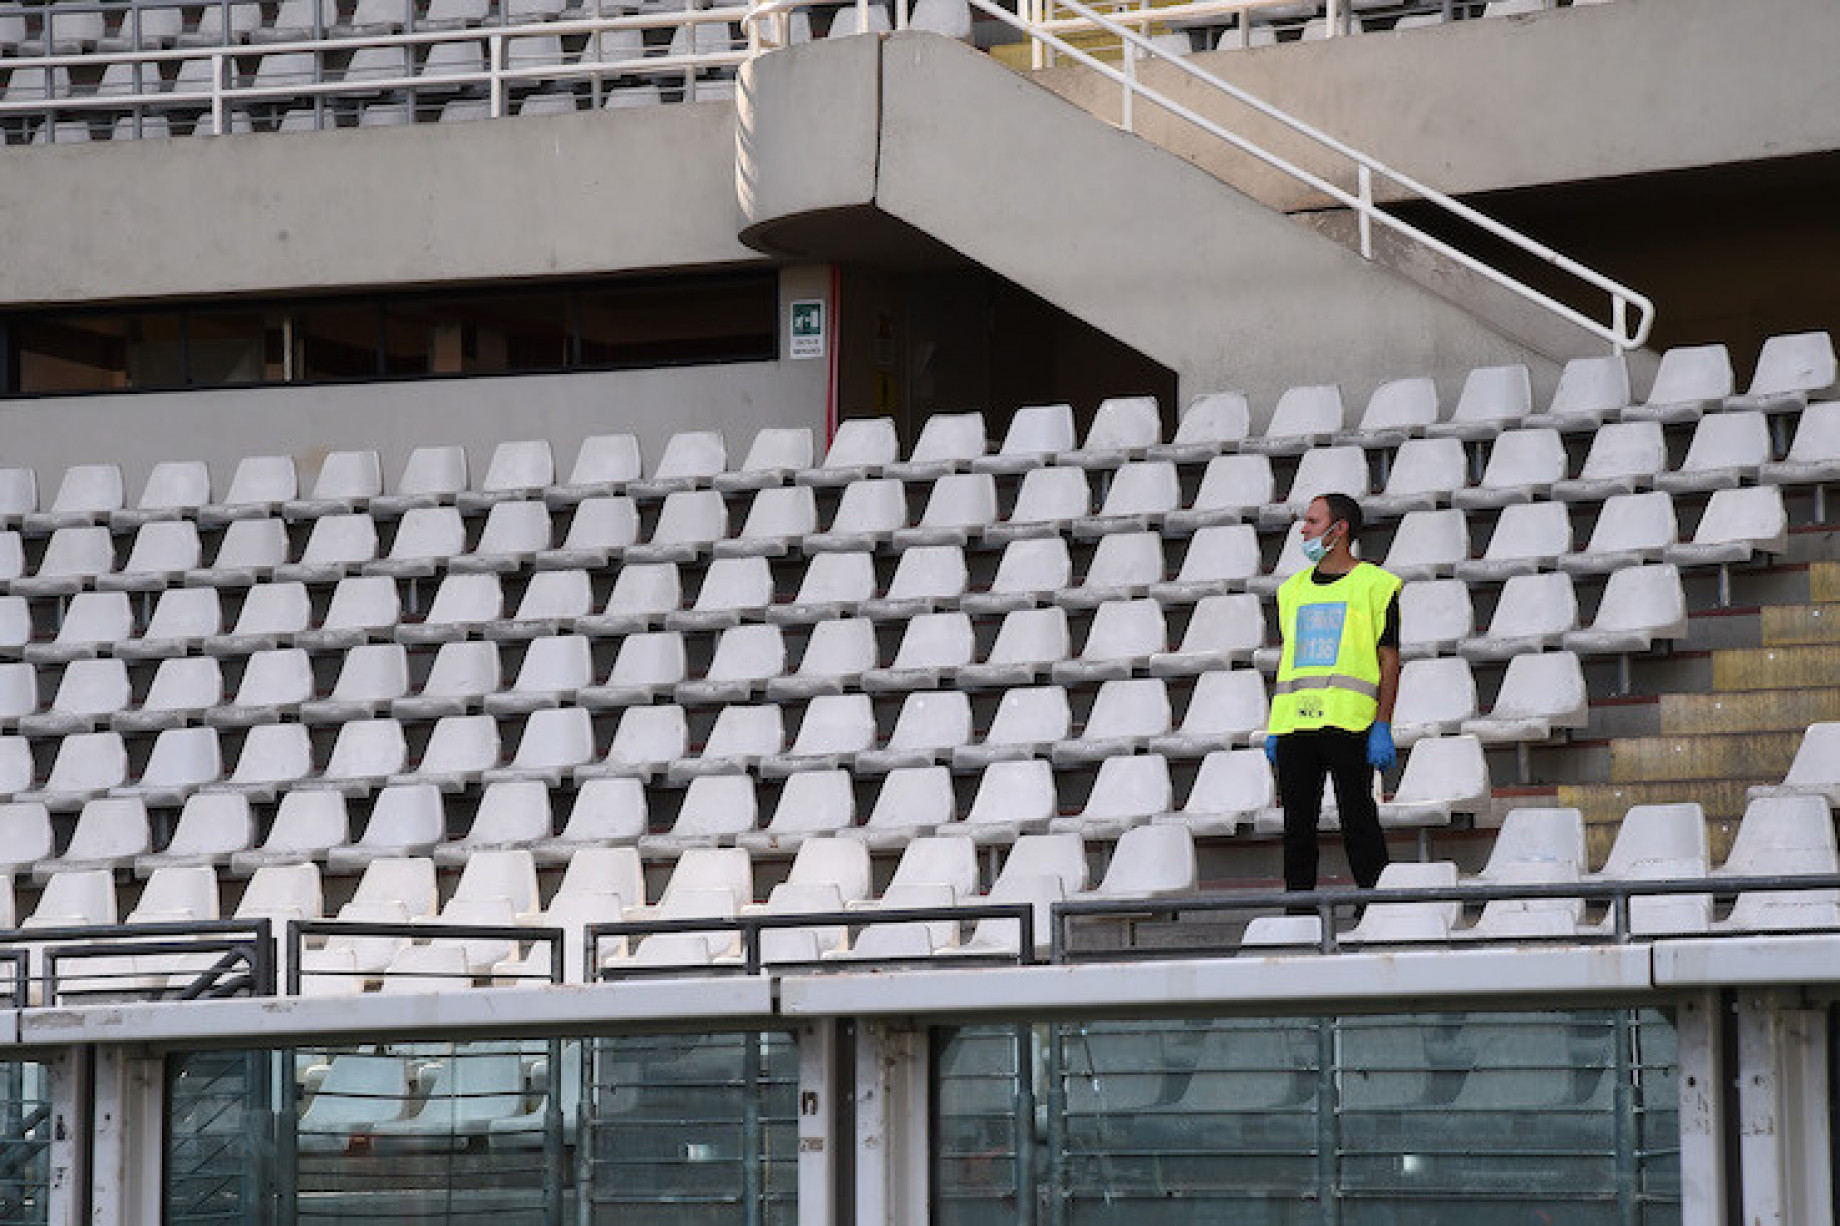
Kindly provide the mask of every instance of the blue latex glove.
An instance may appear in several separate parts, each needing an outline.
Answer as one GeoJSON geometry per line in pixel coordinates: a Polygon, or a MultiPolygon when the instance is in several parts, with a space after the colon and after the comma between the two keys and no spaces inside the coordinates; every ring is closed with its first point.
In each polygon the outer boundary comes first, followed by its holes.
{"type": "Polygon", "coordinates": [[[1395,764],[1397,756],[1392,736],[1390,724],[1386,722],[1375,722],[1369,729],[1366,748],[1366,759],[1369,765],[1378,770],[1385,771],[1395,764]]]}
{"type": "Polygon", "coordinates": [[[1264,751],[1269,763],[1275,768],[1278,760],[1278,737],[1273,735],[1267,735],[1263,743],[1264,751]]]}

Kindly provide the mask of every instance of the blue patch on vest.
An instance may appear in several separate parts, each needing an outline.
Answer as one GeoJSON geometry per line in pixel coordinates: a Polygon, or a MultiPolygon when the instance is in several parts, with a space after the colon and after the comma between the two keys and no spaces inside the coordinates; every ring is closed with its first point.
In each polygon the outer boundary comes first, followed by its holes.
{"type": "Polygon", "coordinates": [[[1293,654],[1293,664],[1297,667],[1331,667],[1338,661],[1347,607],[1344,603],[1320,603],[1303,606],[1297,611],[1297,636],[1293,654]]]}

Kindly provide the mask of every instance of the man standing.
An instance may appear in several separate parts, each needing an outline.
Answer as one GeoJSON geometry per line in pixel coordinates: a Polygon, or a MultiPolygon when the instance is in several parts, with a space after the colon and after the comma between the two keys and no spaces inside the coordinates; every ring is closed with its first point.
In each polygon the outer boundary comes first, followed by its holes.
{"type": "Polygon", "coordinates": [[[1283,647],[1264,748],[1277,772],[1277,786],[1284,813],[1284,871],[1287,890],[1314,890],[1318,864],[1317,830],[1325,779],[1332,778],[1347,857],[1355,880],[1362,888],[1373,888],[1388,859],[1372,789],[1373,771],[1391,768],[1396,758],[1390,726],[1400,672],[1398,613],[1399,579],[1379,567],[1357,560],[1350,549],[1364,522],[1359,504],[1346,494],[1330,493],[1312,500],[1301,523],[1302,550],[1313,565],[1288,578],[1276,593],[1283,647]]]}

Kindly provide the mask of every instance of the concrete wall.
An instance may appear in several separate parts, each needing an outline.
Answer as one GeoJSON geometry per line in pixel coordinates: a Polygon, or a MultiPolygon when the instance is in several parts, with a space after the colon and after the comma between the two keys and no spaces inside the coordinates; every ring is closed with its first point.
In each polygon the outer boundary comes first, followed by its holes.
{"type": "MultiPolygon", "coordinates": [[[[628,430],[637,434],[648,462],[657,457],[670,433],[698,429],[721,429],[737,462],[761,426],[812,427],[823,446],[829,362],[787,359],[782,305],[781,361],[646,370],[236,390],[67,397],[0,401],[0,464],[32,466],[39,472],[42,499],[51,497],[61,468],[77,462],[104,460],[123,464],[133,500],[148,469],[159,459],[205,458],[221,491],[239,456],[291,452],[310,476],[327,450],[366,447],[381,451],[387,481],[393,481],[408,451],[418,444],[465,444],[476,475],[482,474],[494,444],[505,439],[549,438],[564,476],[582,437],[628,430]]],[[[781,279],[781,299],[829,297],[828,271],[822,267],[790,270],[781,279]]]]}
{"type": "Polygon", "coordinates": [[[736,239],[738,219],[733,182],[734,106],[715,102],[461,124],[5,149],[0,189],[7,255],[0,263],[0,305],[85,302],[249,292],[266,293],[717,265],[759,259],[736,239]]]}
{"type": "Polygon", "coordinates": [[[1429,372],[1453,384],[1473,365],[1529,360],[1547,374],[1551,366],[1433,294],[1321,237],[1131,135],[1111,129],[978,52],[928,34],[898,34],[881,42],[879,91],[870,87],[877,68],[870,39],[818,44],[756,61],[743,73],[756,190],[747,201],[750,237],[770,248],[780,222],[811,238],[813,217],[836,216],[839,244],[850,243],[851,209],[869,204],[1014,281],[1176,372],[1181,394],[1240,387],[1267,404],[1287,385],[1338,378],[1353,397],[1385,378],[1429,372]],[[823,173],[791,179],[771,171],[813,147],[831,151],[823,173]],[[878,99],[879,139],[870,141],[862,130],[869,105],[837,106],[836,99],[878,99]],[[872,201],[861,196],[871,177],[841,160],[876,156],[872,201]],[[974,166],[975,178],[952,171],[974,166]]]}
{"type": "MultiPolygon", "coordinates": [[[[1822,0],[1618,0],[1614,3],[1317,42],[1197,54],[1194,63],[1440,190],[1460,194],[1734,163],[1840,150],[1840,106],[1834,105],[1835,56],[1840,44],[1840,4],[1822,0]]],[[[1134,114],[1136,130],[1280,208],[1321,207],[1322,198],[1142,101],[1134,114]]],[[[1140,78],[1220,123],[1351,188],[1352,176],[1339,162],[1160,62],[1139,67],[1140,78]]],[[[1076,66],[1035,73],[1035,79],[1101,115],[1117,116],[1119,88],[1076,66]]]]}

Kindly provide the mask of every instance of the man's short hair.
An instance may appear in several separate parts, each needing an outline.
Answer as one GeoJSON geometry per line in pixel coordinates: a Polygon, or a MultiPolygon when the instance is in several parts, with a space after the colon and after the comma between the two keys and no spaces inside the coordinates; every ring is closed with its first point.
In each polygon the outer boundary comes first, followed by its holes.
{"type": "Polygon", "coordinates": [[[1321,496],[1331,515],[1332,521],[1346,521],[1349,540],[1357,538],[1360,534],[1364,525],[1364,515],[1358,502],[1350,496],[1340,493],[1326,493],[1321,496]]]}

